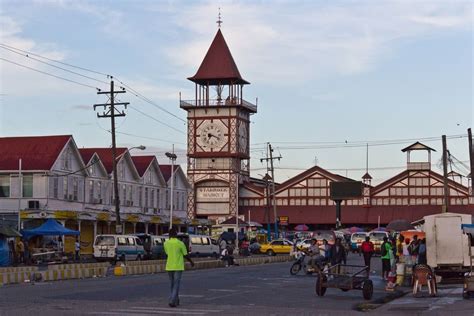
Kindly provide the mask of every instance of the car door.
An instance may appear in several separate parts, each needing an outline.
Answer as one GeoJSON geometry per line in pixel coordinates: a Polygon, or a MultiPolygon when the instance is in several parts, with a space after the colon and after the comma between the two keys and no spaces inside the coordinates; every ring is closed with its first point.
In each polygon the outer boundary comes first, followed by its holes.
{"type": "Polygon", "coordinates": [[[283,241],[281,240],[277,240],[273,241],[271,245],[272,245],[271,249],[276,253],[282,253],[283,247],[283,241]]]}
{"type": "Polygon", "coordinates": [[[127,237],[128,243],[127,248],[127,252],[128,260],[135,260],[136,258],[137,252],[137,248],[135,240],[133,237],[127,237]]]}

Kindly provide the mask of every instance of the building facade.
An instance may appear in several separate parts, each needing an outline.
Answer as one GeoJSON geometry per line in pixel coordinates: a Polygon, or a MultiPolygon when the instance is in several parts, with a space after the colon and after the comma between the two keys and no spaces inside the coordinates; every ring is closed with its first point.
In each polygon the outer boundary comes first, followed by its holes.
{"type": "MultiPolygon", "coordinates": [[[[81,232],[81,250],[83,254],[92,254],[92,241],[97,234],[115,233],[115,212],[113,188],[112,153],[111,148],[78,148],[72,136],[15,137],[0,138],[0,220],[18,221],[19,214],[22,228],[30,228],[38,226],[47,218],[55,218],[67,228],[75,229],[81,232]]],[[[127,148],[117,148],[117,168],[121,219],[124,233],[146,233],[159,234],[167,231],[170,219],[169,182],[170,174],[165,178],[155,156],[131,156],[127,148]]],[[[186,203],[189,186],[181,169],[178,165],[174,173],[176,198],[174,205],[177,211],[173,215],[175,224],[184,229],[189,223],[186,218],[186,203]]],[[[66,238],[65,243],[66,251],[73,252],[74,238],[66,238]]]]}

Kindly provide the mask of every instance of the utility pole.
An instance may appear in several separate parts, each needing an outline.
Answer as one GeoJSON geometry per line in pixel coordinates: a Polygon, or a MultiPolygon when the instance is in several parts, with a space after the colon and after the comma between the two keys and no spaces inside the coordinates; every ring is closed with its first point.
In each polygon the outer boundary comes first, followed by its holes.
{"type": "Polygon", "coordinates": [[[282,157],[281,156],[275,157],[273,157],[273,149],[270,143],[268,143],[268,148],[267,157],[265,158],[260,159],[262,163],[265,159],[266,162],[270,161],[270,170],[268,170],[268,166],[266,170],[271,172],[271,180],[272,180],[271,184],[272,190],[271,189],[273,209],[274,221],[275,238],[278,238],[278,222],[276,204],[275,184],[274,175],[274,169],[273,160],[277,159],[279,162],[282,157]],[[271,157],[268,157],[268,153],[269,155],[271,157]]]}
{"type": "Polygon", "coordinates": [[[446,135],[442,135],[443,155],[442,154],[443,165],[444,195],[444,201],[442,209],[443,214],[444,213],[448,211],[449,199],[448,178],[448,172],[447,168],[448,158],[448,153],[446,139],[446,135]]]}
{"type": "MultiPolygon", "coordinates": [[[[472,189],[474,174],[474,150],[472,138],[472,133],[471,128],[468,128],[468,139],[469,149],[470,167],[470,179],[471,187],[472,189]]],[[[474,190],[471,189],[471,195],[474,196],[474,190]]]]}
{"type": "Polygon", "coordinates": [[[109,99],[110,103],[100,104],[94,104],[94,111],[98,107],[103,107],[103,111],[102,114],[97,113],[97,118],[111,118],[112,151],[113,167],[113,181],[114,197],[116,217],[116,234],[122,234],[122,226],[120,216],[120,204],[118,184],[117,171],[117,158],[116,147],[115,124],[115,117],[123,117],[126,115],[124,111],[118,111],[115,107],[119,105],[123,105],[126,109],[129,102],[115,102],[115,95],[119,93],[126,93],[125,89],[117,91],[114,90],[114,82],[115,81],[111,80],[110,85],[110,91],[100,91],[96,94],[105,94],[109,95],[109,99]]]}
{"type": "Polygon", "coordinates": [[[174,152],[174,143],[172,146],[172,153],[166,152],[166,156],[171,160],[171,181],[170,200],[170,218],[169,229],[171,230],[173,224],[173,220],[174,200],[174,165],[177,158],[177,156],[174,152]]]}

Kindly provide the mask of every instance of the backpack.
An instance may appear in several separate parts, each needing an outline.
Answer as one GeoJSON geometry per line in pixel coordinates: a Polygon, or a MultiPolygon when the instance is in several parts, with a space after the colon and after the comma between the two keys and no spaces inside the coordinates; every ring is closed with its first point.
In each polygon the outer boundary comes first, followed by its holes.
{"type": "Polygon", "coordinates": [[[381,246],[381,256],[383,257],[387,255],[386,243],[384,242],[381,246]]]}

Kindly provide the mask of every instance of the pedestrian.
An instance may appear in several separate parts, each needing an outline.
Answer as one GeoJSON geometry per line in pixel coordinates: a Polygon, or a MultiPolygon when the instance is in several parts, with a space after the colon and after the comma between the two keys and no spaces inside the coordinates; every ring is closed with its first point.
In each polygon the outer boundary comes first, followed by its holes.
{"type": "Polygon", "coordinates": [[[403,248],[403,255],[404,263],[408,265],[410,265],[412,264],[411,260],[411,256],[408,249],[410,243],[410,239],[408,238],[406,238],[402,246],[403,248]]]}
{"type": "Polygon", "coordinates": [[[416,264],[419,250],[419,243],[418,236],[414,234],[413,239],[409,246],[408,250],[412,258],[411,259],[413,264],[416,264]]]}
{"type": "Polygon", "coordinates": [[[232,255],[232,249],[230,245],[228,246],[222,250],[221,255],[221,260],[225,262],[225,266],[228,267],[234,265],[234,259],[232,255]]]}
{"type": "Polygon", "coordinates": [[[396,246],[396,258],[398,262],[401,262],[403,257],[403,244],[405,240],[404,236],[401,234],[400,234],[397,239],[396,246]]]}
{"type": "Polygon", "coordinates": [[[13,240],[11,240],[8,242],[9,248],[9,252],[11,263],[12,265],[16,265],[17,261],[16,248],[13,240]]]}
{"type": "Polygon", "coordinates": [[[18,239],[16,251],[17,251],[18,258],[18,262],[19,264],[23,264],[25,259],[25,247],[23,241],[20,239],[18,239]]]}
{"type": "Polygon", "coordinates": [[[75,261],[80,261],[80,247],[81,249],[79,238],[76,238],[75,245],[75,261]]]}
{"type": "Polygon", "coordinates": [[[182,273],[185,267],[184,263],[184,259],[190,262],[191,266],[194,266],[194,262],[190,258],[187,251],[185,244],[177,238],[177,229],[173,226],[169,231],[169,239],[165,241],[164,245],[164,249],[167,256],[166,266],[166,270],[168,274],[170,281],[170,286],[169,307],[177,307],[179,304],[179,290],[182,273]]]}
{"type": "Polygon", "coordinates": [[[249,241],[248,243],[247,237],[244,237],[244,238],[241,243],[240,248],[240,254],[244,256],[250,256],[249,245],[249,241]]]}
{"type": "Polygon", "coordinates": [[[362,243],[360,248],[363,255],[364,261],[365,266],[369,268],[368,269],[367,272],[370,273],[371,261],[371,259],[374,253],[374,244],[370,241],[370,237],[368,236],[366,236],[366,238],[364,242],[362,243]]]}
{"type": "MultiPolygon", "coordinates": [[[[330,252],[330,258],[331,266],[335,266],[334,265],[343,263],[346,264],[347,256],[345,249],[342,244],[340,238],[336,238],[335,240],[335,244],[331,247],[330,252]]],[[[342,267],[338,266],[337,268],[337,272],[335,273],[340,273],[341,269],[340,268],[342,267]]]]}
{"type": "Polygon", "coordinates": [[[422,239],[420,242],[420,244],[418,250],[418,259],[417,264],[427,264],[427,260],[426,245],[426,239],[422,239]]]}
{"type": "Polygon", "coordinates": [[[391,270],[391,261],[390,263],[392,248],[391,243],[388,242],[388,238],[386,236],[383,238],[383,242],[381,246],[381,250],[382,270],[382,277],[384,280],[388,280],[388,275],[391,270]]]}
{"type": "Polygon", "coordinates": [[[328,243],[327,239],[323,239],[323,243],[321,249],[323,252],[323,254],[325,261],[329,261],[330,253],[330,245],[328,243]]]}

